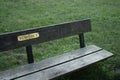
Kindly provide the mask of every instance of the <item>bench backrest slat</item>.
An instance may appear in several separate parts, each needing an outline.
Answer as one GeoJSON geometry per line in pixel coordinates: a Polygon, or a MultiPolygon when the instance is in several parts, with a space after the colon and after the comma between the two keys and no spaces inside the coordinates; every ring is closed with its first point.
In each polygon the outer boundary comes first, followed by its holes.
{"type": "Polygon", "coordinates": [[[26,46],[37,43],[40,43],[53,40],[65,37],[70,36],[77,34],[78,34],[91,31],[91,28],[90,19],[85,20],[78,21],[67,23],[55,25],[47,27],[39,28],[35,28],[27,30],[20,31],[9,33],[1,34],[0,37],[0,51],[4,51],[13,49],[21,47],[26,46]]]}

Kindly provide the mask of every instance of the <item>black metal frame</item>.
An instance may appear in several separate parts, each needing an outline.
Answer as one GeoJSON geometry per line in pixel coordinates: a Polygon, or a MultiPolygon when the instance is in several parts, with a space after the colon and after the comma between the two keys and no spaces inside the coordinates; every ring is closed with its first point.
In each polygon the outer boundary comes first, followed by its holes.
{"type": "Polygon", "coordinates": [[[32,50],[32,46],[30,45],[28,46],[26,46],[27,57],[29,65],[30,63],[34,63],[34,59],[32,50]]]}
{"type": "Polygon", "coordinates": [[[84,34],[82,33],[80,33],[79,36],[80,48],[81,48],[85,47],[84,34]]]}

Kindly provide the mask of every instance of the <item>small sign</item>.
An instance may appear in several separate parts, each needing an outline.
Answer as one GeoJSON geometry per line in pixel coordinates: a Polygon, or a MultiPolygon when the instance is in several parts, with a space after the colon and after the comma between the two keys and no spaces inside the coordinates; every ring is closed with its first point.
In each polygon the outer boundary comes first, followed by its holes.
{"type": "Polygon", "coordinates": [[[38,38],[40,36],[38,32],[37,33],[33,33],[24,35],[21,35],[17,37],[18,41],[23,41],[33,39],[38,38]]]}

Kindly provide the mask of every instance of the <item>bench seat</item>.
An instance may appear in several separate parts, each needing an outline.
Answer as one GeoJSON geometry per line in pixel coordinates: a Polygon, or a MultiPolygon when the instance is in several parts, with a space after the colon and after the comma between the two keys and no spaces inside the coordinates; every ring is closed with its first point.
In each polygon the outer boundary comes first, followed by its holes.
{"type": "Polygon", "coordinates": [[[80,69],[89,65],[105,59],[111,57],[113,54],[94,45],[92,45],[76,50],[60,55],[46,59],[39,62],[34,63],[30,64],[24,65],[15,69],[8,70],[6,71],[0,72],[0,80],[12,80],[10,79],[15,80],[48,80],[65,74],[73,71],[76,70],[80,69]]]}

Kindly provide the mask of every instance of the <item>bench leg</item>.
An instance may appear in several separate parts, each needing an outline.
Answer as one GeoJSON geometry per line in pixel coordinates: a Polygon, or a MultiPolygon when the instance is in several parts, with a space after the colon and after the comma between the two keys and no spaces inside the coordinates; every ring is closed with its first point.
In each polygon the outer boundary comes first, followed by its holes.
{"type": "Polygon", "coordinates": [[[27,48],[26,49],[28,61],[29,64],[34,62],[34,60],[32,50],[32,46],[30,45],[25,47],[27,48]]]}
{"type": "Polygon", "coordinates": [[[81,48],[85,47],[84,36],[84,34],[82,33],[80,34],[79,35],[80,48],[81,48]]]}

